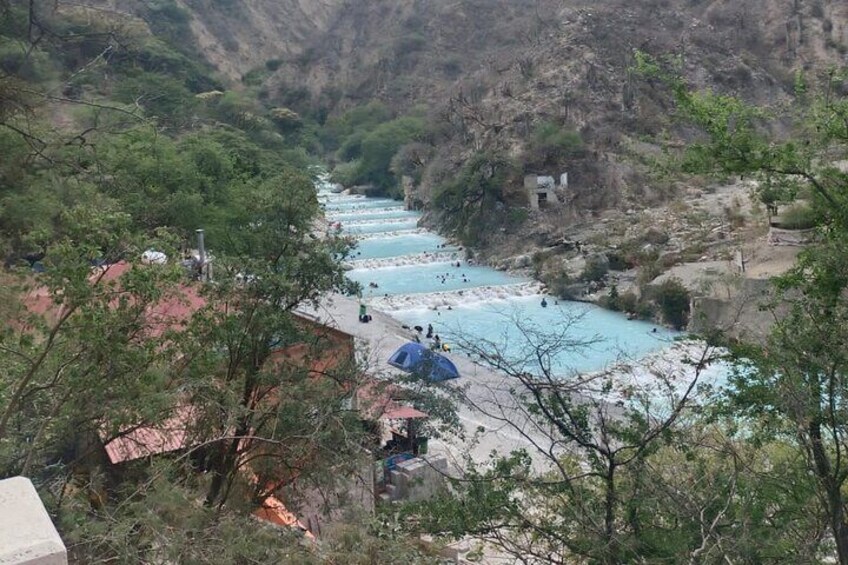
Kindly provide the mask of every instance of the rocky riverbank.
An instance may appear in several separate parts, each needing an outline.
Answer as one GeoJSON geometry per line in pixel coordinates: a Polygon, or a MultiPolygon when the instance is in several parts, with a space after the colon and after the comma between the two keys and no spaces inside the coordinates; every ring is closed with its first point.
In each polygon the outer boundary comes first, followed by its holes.
{"type": "Polygon", "coordinates": [[[561,209],[533,211],[519,233],[495,238],[492,244],[475,255],[478,260],[499,269],[521,272],[541,281],[550,293],[564,299],[588,302],[668,325],[676,325],[665,316],[658,292],[679,285],[688,295],[687,319],[689,329],[700,331],[723,329],[732,335],[752,331],[761,334],[767,326],[758,305],[771,277],[784,273],[792,266],[801,247],[769,245],[767,211],[751,197],[754,186],[745,181],[682,191],[679,197],[665,205],[649,208],[606,211],[570,222],[562,222],[568,211],[561,209]]]}

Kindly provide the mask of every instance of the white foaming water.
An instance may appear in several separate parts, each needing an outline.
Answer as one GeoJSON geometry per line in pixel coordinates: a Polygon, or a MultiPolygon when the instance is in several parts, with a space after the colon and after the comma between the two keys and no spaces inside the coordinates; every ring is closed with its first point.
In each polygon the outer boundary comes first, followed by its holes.
{"type": "Polygon", "coordinates": [[[361,210],[354,212],[334,214],[326,214],[325,216],[328,221],[339,222],[343,224],[353,221],[379,221],[397,219],[409,219],[416,216],[410,216],[411,213],[401,209],[384,209],[382,210],[361,210]]]}
{"type": "Polygon", "coordinates": [[[363,201],[367,198],[363,195],[351,194],[342,194],[326,193],[318,192],[318,200],[321,202],[332,202],[337,203],[363,201]]]}
{"type": "Polygon", "coordinates": [[[352,235],[367,234],[374,234],[384,232],[390,232],[419,229],[417,219],[407,220],[403,218],[398,221],[376,222],[369,222],[352,225],[349,222],[342,226],[344,232],[352,235]]]}
{"type": "Polygon", "coordinates": [[[430,234],[428,229],[415,227],[408,229],[404,229],[391,230],[384,230],[377,232],[362,232],[358,233],[352,232],[349,234],[353,236],[358,240],[362,240],[388,238],[419,234],[430,234]]]}
{"type": "Polygon", "coordinates": [[[335,212],[353,212],[363,210],[404,210],[403,205],[394,203],[388,200],[374,202],[366,200],[362,200],[347,202],[338,202],[331,200],[323,204],[326,212],[331,214],[335,212]]]}
{"type": "Polygon", "coordinates": [[[404,321],[415,322],[410,325],[418,325],[424,319],[428,319],[434,316],[440,317],[439,311],[450,308],[470,307],[474,308],[488,305],[496,301],[506,301],[512,298],[539,295],[542,290],[542,285],[536,281],[512,283],[494,286],[483,286],[451,291],[443,291],[415,294],[404,294],[384,296],[379,295],[379,288],[373,293],[376,297],[368,301],[376,308],[390,312],[394,316],[404,321]]]}
{"type": "Polygon", "coordinates": [[[461,252],[424,253],[376,259],[352,260],[347,262],[352,269],[370,270],[391,267],[417,265],[424,265],[430,263],[445,263],[454,262],[461,259],[461,252]]]}
{"type": "Polygon", "coordinates": [[[412,223],[417,226],[417,223],[420,218],[420,214],[413,212],[408,212],[403,215],[398,215],[397,217],[356,219],[345,221],[342,226],[345,230],[349,227],[372,226],[384,226],[390,229],[394,226],[412,223]]]}

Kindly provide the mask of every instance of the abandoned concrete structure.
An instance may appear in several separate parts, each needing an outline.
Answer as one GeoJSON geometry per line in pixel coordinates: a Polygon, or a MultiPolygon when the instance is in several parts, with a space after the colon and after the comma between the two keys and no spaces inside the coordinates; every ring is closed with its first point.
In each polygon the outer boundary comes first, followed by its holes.
{"type": "Polygon", "coordinates": [[[552,204],[559,204],[560,201],[557,195],[557,189],[564,190],[568,188],[568,172],[560,174],[560,184],[557,185],[554,177],[531,174],[524,177],[524,187],[527,193],[529,204],[532,210],[542,208],[552,204]]]}

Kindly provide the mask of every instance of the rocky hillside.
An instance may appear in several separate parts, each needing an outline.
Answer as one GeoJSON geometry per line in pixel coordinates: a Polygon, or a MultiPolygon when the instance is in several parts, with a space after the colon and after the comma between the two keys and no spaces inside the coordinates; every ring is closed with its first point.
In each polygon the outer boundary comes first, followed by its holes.
{"type": "Polygon", "coordinates": [[[683,194],[676,184],[652,175],[651,164],[660,148],[657,139],[684,143],[689,133],[671,119],[665,91],[632,73],[633,50],[677,57],[687,78],[698,87],[733,93],[758,104],[778,102],[793,91],[795,73],[845,64],[848,47],[848,4],[835,0],[537,0],[159,0],[107,0],[108,6],[138,14],[155,28],[161,11],[173,7],[188,15],[195,48],[236,88],[242,83],[261,87],[259,95],[269,107],[286,107],[323,123],[327,118],[378,99],[398,114],[415,113],[425,116],[431,129],[423,152],[414,159],[416,197],[426,205],[444,181],[455,177],[472,155],[489,150],[507,156],[513,165],[498,200],[505,206],[522,205],[521,176],[526,173],[556,174],[570,172],[566,209],[547,221],[570,223],[598,211],[656,205],[683,194]]]}
{"type": "MultiPolygon", "coordinates": [[[[570,171],[578,208],[617,207],[623,200],[662,197],[645,188],[627,155],[634,150],[633,140],[649,138],[668,126],[667,111],[659,95],[630,72],[633,49],[680,56],[689,79],[699,86],[737,93],[757,103],[777,101],[792,88],[794,71],[844,63],[848,40],[848,4],[833,0],[644,0],[637,3],[626,0],[275,0],[181,0],[177,3],[191,14],[195,42],[211,63],[234,81],[259,68],[268,99],[324,117],[378,98],[400,113],[424,105],[436,121],[444,121],[439,149],[451,166],[479,148],[505,148],[527,170],[570,171]],[[578,160],[528,153],[528,142],[540,121],[577,129],[589,151],[578,160]]],[[[131,6],[131,0],[114,0],[131,6]]]]}

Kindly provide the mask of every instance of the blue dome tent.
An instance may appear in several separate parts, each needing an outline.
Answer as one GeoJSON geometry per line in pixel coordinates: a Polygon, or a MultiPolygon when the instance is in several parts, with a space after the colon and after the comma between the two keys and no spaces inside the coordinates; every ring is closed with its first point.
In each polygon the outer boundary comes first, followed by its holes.
{"type": "Polygon", "coordinates": [[[421,343],[409,342],[402,346],[392,354],[388,361],[389,364],[406,372],[418,374],[437,382],[460,377],[459,373],[455,365],[447,358],[426,348],[421,343]]]}

